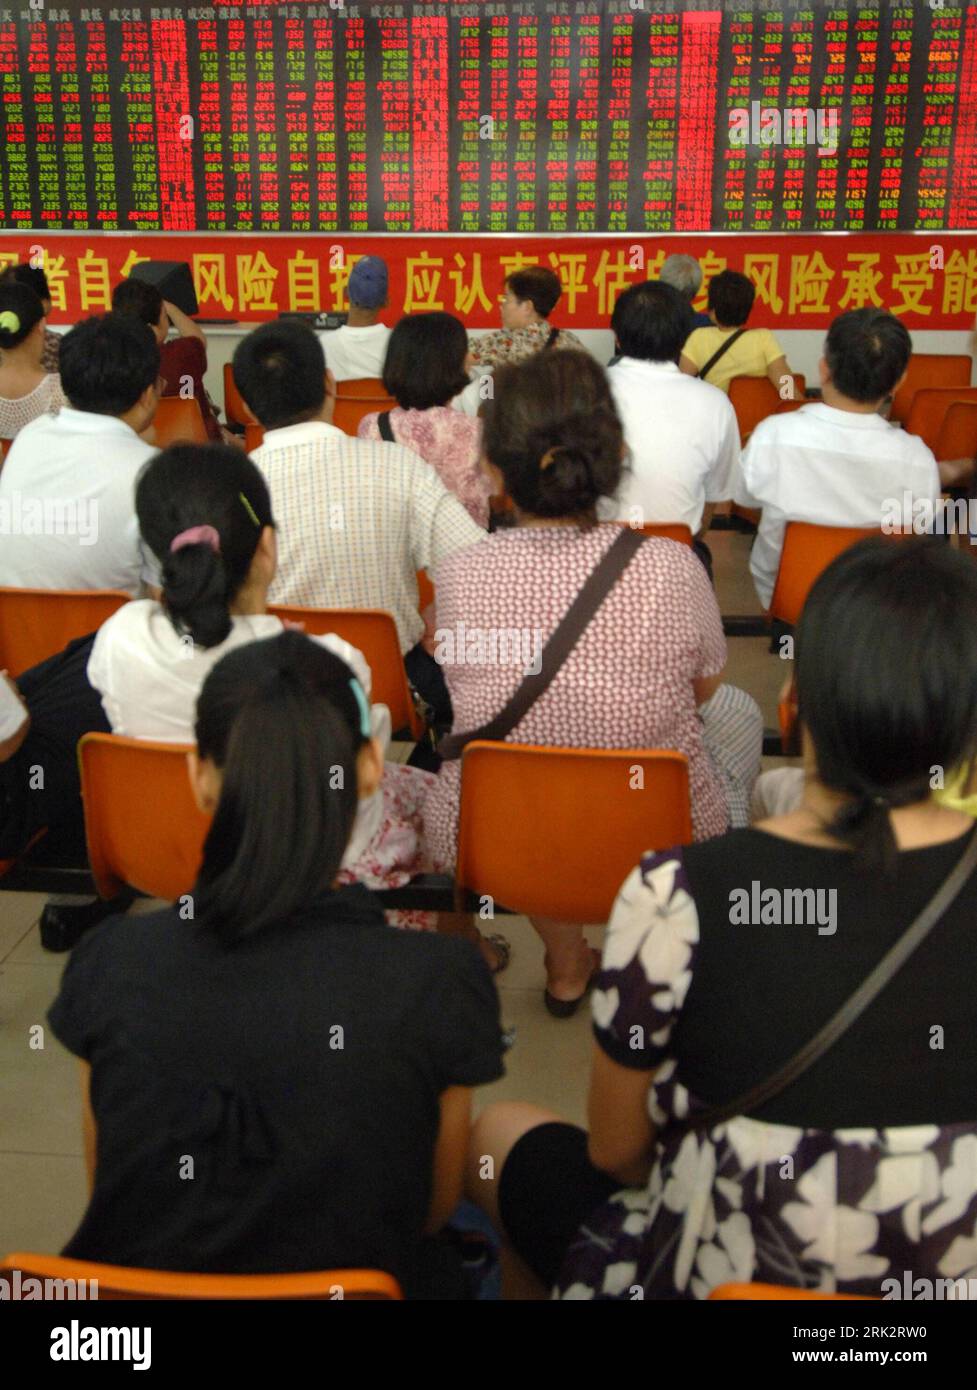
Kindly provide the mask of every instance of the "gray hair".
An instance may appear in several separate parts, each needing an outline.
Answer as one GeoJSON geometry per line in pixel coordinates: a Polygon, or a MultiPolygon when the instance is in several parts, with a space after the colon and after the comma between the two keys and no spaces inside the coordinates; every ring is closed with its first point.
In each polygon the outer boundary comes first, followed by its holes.
{"type": "Polygon", "coordinates": [[[697,260],[690,255],[676,253],[666,257],[660,270],[660,281],[670,285],[681,293],[691,302],[699,291],[703,277],[701,268],[697,260]]]}

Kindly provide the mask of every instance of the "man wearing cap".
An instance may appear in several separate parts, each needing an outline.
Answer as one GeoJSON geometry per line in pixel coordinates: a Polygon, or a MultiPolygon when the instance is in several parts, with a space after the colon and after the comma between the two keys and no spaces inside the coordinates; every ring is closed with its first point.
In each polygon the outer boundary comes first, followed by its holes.
{"type": "Polygon", "coordinates": [[[386,263],[377,256],[364,256],[353,265],[348,284],[349,313],[347,324],[337,329],[325,331],[320,335],[330,369],[337,381],[381,377],[391,329],[380,321],[380,312],[388,306],[388,272],[386,263]]]}

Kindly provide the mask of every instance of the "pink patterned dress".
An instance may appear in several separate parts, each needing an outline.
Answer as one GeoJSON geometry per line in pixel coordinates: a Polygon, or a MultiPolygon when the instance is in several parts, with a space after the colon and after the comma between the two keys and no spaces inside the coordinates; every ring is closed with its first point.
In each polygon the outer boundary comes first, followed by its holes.
{"type": "MultiPolygon", "coordinates": [[[[480,467],[481,422],[446,405],[423,410],[395,408],[390,412],[390,424],[396,443],[412,450],[433,466],[447,489],[457,496],[477,523],[488,529],[490,485],[480,467]]],[[[363,417],[358,429],[358,438],[377,440],[381,439],[376,412],[363,417]]]]}
{"type": "MultiPolygon", "coordinates": [[[[705,745],[692,682],[722,672],[727,652],[717,603],[703,566],[690,549],[671,541],[650,538],[643,544],[594,617],[554,680],[509,737],[512,742],[584,747],[677,749],[689,757],[694,838],[703,840],[727,830],[728,812],[722,784],[705,745]]],[[[495,533],[443,561],[434,576],[437,599],[435,658],[442,661],[453,705],[455,733],[475,729],[498,715],[620,528],[607,522],[585,532],[573,526],[516,528],[495,533]],[[520,642],[500,636],[519,631],[520,642]]],[[[438,867],[455,863],[461,761],[444,763],[424,805],[425,838],[431,858],[438,867]]]]}

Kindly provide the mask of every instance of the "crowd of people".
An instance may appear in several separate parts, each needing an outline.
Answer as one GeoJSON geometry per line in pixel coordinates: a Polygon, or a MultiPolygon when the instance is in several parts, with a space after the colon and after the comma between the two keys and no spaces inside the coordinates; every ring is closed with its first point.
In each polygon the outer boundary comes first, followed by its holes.
{"type": "Polygon", "coordinates": [[[932,1033],[969,1037],[969,892],[977,883],[972,815],[938,786],[967,792],[977,743],[977,572],[969,558],[936,538],[865,541],[836,560],[813,588],[795,636],[804,761],[775,807],[761,795],[762,715],[753,695],[724,679],[727,653],[707,538],[717,505],[734,502],[762,513],[749,564],[760,602],[769,606],[788,521],[878,527],[889,497],[937,502],[941,475],[930,449],[885,418],[913,350],[899,319],[872,307],[840,314],[825,337],[817,399],[760,423],[742,450],[728,383],[743,374],[791,384],[786,355],[769,329],[747,327],[755,292],[748,277],[726,270],[708,283],[708,315],[693,310],[702,272],[692,257],[669,256],[658,279],[627,288],[613,307],[614,361],[605,370],[570,331],[549,325],[561,283],[542,266],[508,276],[498,331],[474,338],[448,313],[412,314],[387,327],[388,270],[375,256],[353,266],[348,323],[321,335],[294,318],[261,324],[235,350],[234,384],[265,435],[249,456],[206,394],[203,332],[148,283],[123,280],[106,314],[51,335],[44,272],[17,266],[0,276],[0,436],[13,440],[0,471],[0,507],[35,502],[78,524],[9,527],[0,550],[0,586],[122,590],[132,596],[101,628],[17,679],[0,678],[0,858],[20,855],[39,832],[84,852],[76,742],[93,730],[190,745],[193,796],[212,819],[188,924],[176,908],[104,922],[75,946],[49,1021],[84,1065],[83,1112],[92,1201],[65,1253],[125,1265],[234,1272],[365,1266],[391,1271],[412,1298],[471,1295],[449,1222],[462,1197],[485,1210],[503,1241],[505,1291],[512,1296],[690,1298],[732,1278],[873,1293],[891,1272],[961,1273],[977,1215],[973,1050],[932,1045],[932,1033]],[[683,523],[694,544],[641,537],[548,684],[505,737],[518,743],[586,748],[675,748],[688,758],[693,843],[644,858],[619,891],[601,960],[574,922],[532,918],[545,949],[545,1007],[566,1019],[590,996],[595,1038],[587,1133],[527,1103],[490,1105],[472,1123],[472,1089],[502,1075],[504,1044],[493,977],[508,966],[509,943],[450,913],[385,917],[368,891],[455,866],[462,761],[425,738],[402,764],[386,757],[394,731],[362,654],[335,635],[308,638],[269,612],[269,605],[386,609],[393,617],[408,677],[438,736],[486,727],[534,674],[517,651],[510,662],[447,658],[438,633],[525,632],[543,650],[585,584],[612,564],[624,534],[647,523],[683,523]],[[961,882],[909,963],[824,1055],[739,1111],[734,1104],[808,1042],[920,916],[959,861],[961,882]],[[823,923],[784,930],[730,912],[736,893],[755,884],[823,895],[823,923]],[[158,448],[152,432],[157,401],[191,385],[211,442],[158,448]],[[355,438],[333,425],[338,381],[378,377],[396,406],[364,417],[355,438]],[[435,613],[421,613],[416,575],[435,583],[435,613]],[[195,1181],[181,1184],[178,1163],[190,1154],[195,1181]]]}

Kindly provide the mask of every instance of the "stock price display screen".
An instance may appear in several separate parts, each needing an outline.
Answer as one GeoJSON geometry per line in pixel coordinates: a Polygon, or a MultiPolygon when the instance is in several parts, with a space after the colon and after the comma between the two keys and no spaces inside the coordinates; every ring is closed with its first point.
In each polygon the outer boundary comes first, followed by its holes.
{"type": "Polygon", "coordinates": [[[59,5],[53,0],[0,0],[0,228],[331,232],[611,232],[967,229],[977,227],[977,7],[948,0],[837,5],[812,0],[766,5],[697,0],[669,5],[653,0],[435,0],[382,4],[361,0],[253,4],[59,5]]]}

